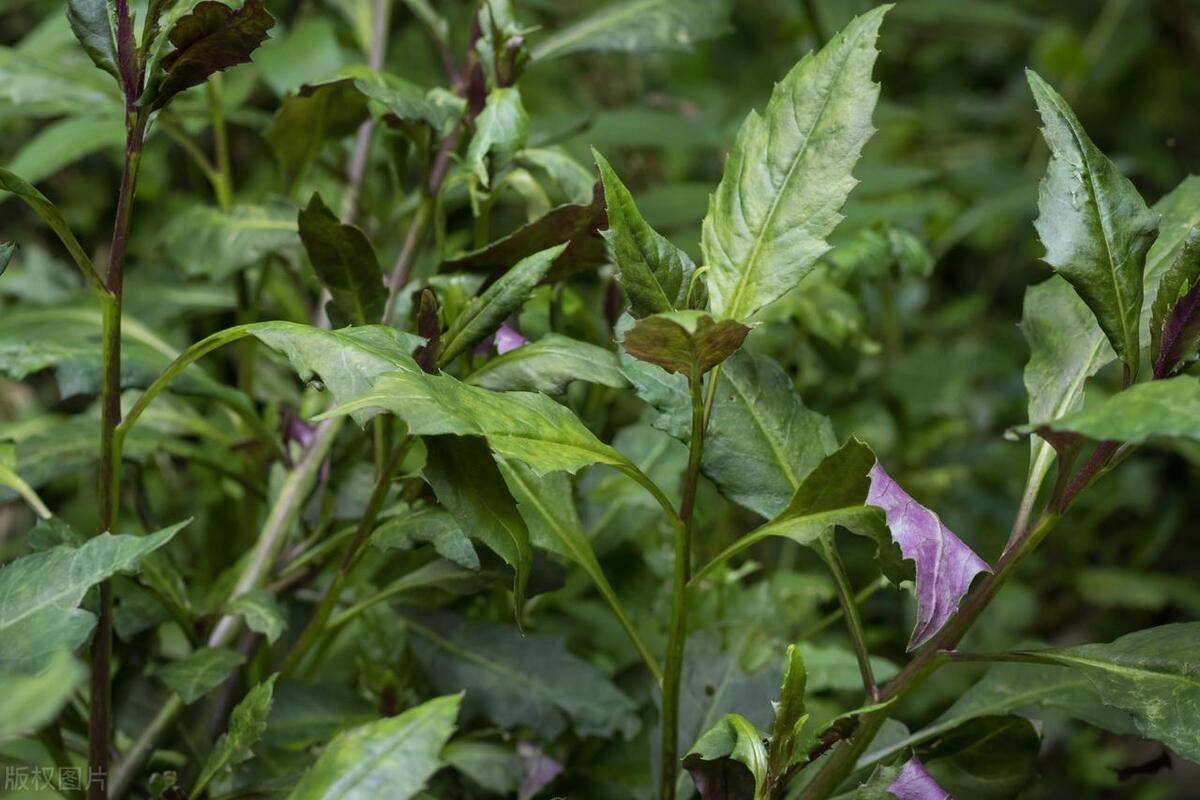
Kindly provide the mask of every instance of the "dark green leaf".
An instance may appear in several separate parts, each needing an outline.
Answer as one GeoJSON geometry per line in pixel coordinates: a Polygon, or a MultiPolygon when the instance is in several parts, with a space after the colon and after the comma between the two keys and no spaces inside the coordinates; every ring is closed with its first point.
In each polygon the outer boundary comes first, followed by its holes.
{"type": "Polygon", "coordinates": [[[1019,716],[982,716],[965,723],[918,750],[919,759],[935,782],[953,798],[970,798],[974,800],[1008,800],[1017,796],[1037,775],[1041,735],[1031,722],[1019,716]]]}
{"type": "Polygon", "coordinates": [[[68,0],[66,14],[72,31],[82,47],[98,68],[110,74],[120,83],[121,79],[118,69],[118,59],[116,41],[109,0],[68,0]]]}
{"type": "Polygon", "coordinates": [[[164,72],[160,84],[150,90],[151,110],[162,108],[179,92],[205,82],[212,74],[251,60],[251,54],[266,40],[275,20],[266,9],[263,0],[246,0],[242,7],[234,9],[217,0],[203,0],[177,21],[168,33],[168,39],[175,48],[158,62],[164,72]]]}
{"type": "Polygon", "coordinates": [[[353,134],[368,117],[367,99],[357,87],[354,79],[346,78],[324,83],[303,86],[297,94],[289,94],[284,100],[264,136],[274,152],[282,174],[284,189],[289,192],[293,191],[306,174],[324,146],[353,134]]]}
{"type": "Polygon", "coordinates": [[[604,233],[612,260],[618,267],[621,282],[629,299],[632,315],[638,318],[686,307],[686,297],[695,267],[689,256],[649,226],[642,217],[630,193],[601,154],[592,150],[603,182],[609,227],[604,233]]]}
{"type": "Polygon", "coordinates": [[[1139,322],[1142,304],[1142,284],[1146,253],[1157,235],[1158,217],[1148,209],[1132,183],[1118,171],[1115,165],[1093,144],[1066,102],[1033,71],[1026,73],[1044,123],[1043,132],[1052,156],[1039,190],[1039,217],[1034,224],[1047,251],[1044,260],[1074,286],[1096,317],[1118,356],[1124,361],[1131,375],[1137,375],[1140,352],[1139,322]]]}
{"type": "Polygon", "coordinates": [[[473,298],[442,337],[438,364],[444,367],[479,342],[496,331],[505,320],[525,303],[533,289],[546,275],[555,259],[564,251],[566,245],[559,245],[526,257],[515,265],[478,297],[473,298]]]}
{"type": "Polygon", "coordinates": [[[375,721],[339,734],[329,745],[288,796],[290,800],[372,800],[384,796],[397,800],[408,800],[421,791],[427,781],[443,764],[440,753],[453,732],[463,695],[457,694],[436,698],[394,717],[375,721]]]}
{"type": "Polygon", "coordinates": [[[692,380],[696,380],[737,351],[751,329],[735,320],[726,319],[716,322],[705,312],[686,310],[661,313],[641,319],[625,332],[622,345],[627,353],[640,360],[655,364],[670,372],[686,375],[692,380]]]}
{"type": "Polygon", "coordinates": [[[1153,207],[1153,212],[1159,216],[1159,233],[1146,255],[1140,328],[1141,333],[1153,332],[1152,318],[1153,307],[1158,297],[1160,284],[1167,269],[1178,260],[1182,248],[1194,229],[1200,225],[1200,176],[1189,176],[1183,180],[1170,192],[1159,200],[1153,207]]]}
{"type": "Polygon", "coordinates": [[[531,59],[545,60],[576,52],[601,51],[691,50],[695,42],[722,35],[729,30],[730,0],[625,0],[608,4],[590,15],[548,36],[532,49],[531,59]]]}
{"type": "Polygon", "coordinates": [[[554,395],[563,395],[570,383],[577,380],[617,388],[626,388],[629,384],[621,370],[615,353],[598,346],[550,332],[535,342],[518,347],[487,361],[466,378],[466,383],[496,391],[536,391],[554,395]]]}
{"type": "Polygon", "coordinates": [[[191,797],[199,797],[201,792],[215,776],[228,767],[234,766],[250,758],[252,747],[257,743],[266,727],[267,719],[271,709],[276,676],[272,676],[251,689],[231,713],[228,729],[220,738],[209,755],[191,792],[191,797]]]}
{"type": "Polygon", "coordinates": [[[532,557],[528,529],[485,442],[473,436],[440,435],[425,437],[427,453],[424,476],[439,500],[463,530],[469,531],[505,560],[515,570],[514,605],[519,620],[521,616],[532,557]]]}
{"type": "Polygon", "coordinates": [[[177,693],[186,704],[191,704],[222,684],[234,670],[245,662],[246,658],[242,653],[226,649],[205,647],[195,651],[185,658],[168,664],[155,670],[156,676],[169,688],[177,693]]]}
{"type": "Polygon", "coordinates": [[[855,18],[818,53],[805,56],[775,88],[763,117],[752,111],[747,117],[726,160],[724,172],[704,222],[702,245],[707,266],[711,310],[718,316],[743,321],[797,285],[829,247],[825,239],[841,219],[839,210],[856,182],[851,173],[865,143],[874,130],[870,120],[880,88],[870,77],[877,54],[875,43],[886,5],[855,18]]]}
{"type": "Polygon", "coordinates": [[[1156,377],[1165,377],[1196,357],[1200,336],[1200,264],[1200,225],[1190,232],[1163,274],[1152,308],[1151,327],[1151,352],[1156,377]]]}
{"type": "Polygon", "coordinates": [[[314,194],[308,205],[298,216],[298,229],[311,263],[324,286],[329,290],[332,298],[326,310],[334,326],[375,324],[381,321],[387,297],[381,270],[373,248],[362,231],[351,225],[343,224],[324,203],[319,194],[314,194]]]}

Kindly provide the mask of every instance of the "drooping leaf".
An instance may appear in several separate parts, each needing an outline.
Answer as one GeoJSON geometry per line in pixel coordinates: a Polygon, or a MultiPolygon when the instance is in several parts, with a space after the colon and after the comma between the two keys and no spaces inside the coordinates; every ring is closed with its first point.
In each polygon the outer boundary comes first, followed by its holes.
{"type": "Polygon", "coordinates": [[[612,260],[618,267],[620,281],[629,299],[632,315],[638,318],[686,307],[686,297],[695,267],[690,257],[649,226],[642,217],[631,195],[602,154],[592,150],[603,183],[609,228],[603,232],[612,260]]]}
{"type": "Polygon", "coordinates": [[[908,650],[916,649],[934,636],[954,613],[976,575],[982,572],[991,573],[991,568],[941,522],[937,514],[920,504],[903,490],[886,472],[881,465],[877,464],[871,470],[871,485],[867,503],[883,509],[891,535],[906,559],[915,561],[918,620],[909,641],[908,650]]]}
{"type": "Polygon", "coordinates": [[[690,380],[696,380],[737,351],[751,329],[729,318],[714,322],[709,315],[701,311],[687,310],[660,313],[641,319],[625,332],[622,344],[626,352],[639,360],[655,364],[670,372],[688,375],[690,380]]]}
{"type": "Polygon", "coordinates": [[[505,560],[515,570],[514,607],[520,620],[532,557],[528,529],[485,442],[473,436],[438,435],[425,437],[427,454],[424,475],[438,499],[463,530],[469,531],[505,560]]]}
{"type": "Polygon", "coordinates": [[[160,84],[151,88],[148,100],[152,110],[163,108],[178,92],[203,83],[214,73],[251,61],[251,54],[266,40],[275,20],[265,7],[263,0],[248,0],[239,8],[235,9],[217,0],[202,0],[174,24],[167,36],[174,48],[158,62],[164,72],[160,84]]]}
{"type": "Polygon", "coordinates": [[[407,800],[417,795],[429,779],[442,765],[441,751],[452,734],[463,697],[461,693],[432,699],[395,717],[378,720],[338,734],[291,792],[288,800],[367,800],[384,796],[398,800],[407,800]]]}
{"type": "Polygon", "coordinates": [[[703,227],[702,246],[707,266],[711,310],[718,316],[743,321],[797,285],[829,247],[825,239],[841,219],[839,210],[856,182],[850,173],[872,131],[871,117],[880,89],[870,78],[877,53],[875,43],[886,5],[855,18],[818,53],[806,55],[777,86],[764,114],[749,113],[726,160],[723,177],[713,197],[703,227]]]}
{"type": "Polygon", "coordinates": [[[532,49],[531,58],[535,61],[542,61],[572,53],[590,51],[618,51],[691,50],[695,42],[722,35],[729,30],[730,3],[726,0],[619,0],[605,6],[542,40],[532,49]]]}
{"type": "Polygon", "coordinates": [[[1200,439],[1200,376],[1181,375],[1172,378],[1137,384],[1102,401],[1090,404],[1075,412],[1037,427],[1027,426],[1024,431],[1041,430],[1074,433],[1098,441],[1108,440],[1138,443],[1153,439],[1200,439]]]}
{"type": "Polygon", "coordinates": [[[479,342],[496,331],[505,320],[525,303],[533,289],[543,278],[556,258],[564,251],[566,245],[559,245],[526,257],[515,265],[478,297],[473,298],[442,337],[438,364],[445,366],[479,342]]]}
{"type": "Polygon", "coordinates": [[[1070,282],[1095,315],[1117,355],[1124,361],[1132,377],[1137,374],[1140,351],[1139,323],[1142,304],[1142,283],[1146,254],[1157,233],[1158,222],[1133,185],[1091,141],[1064,99],[1034,72],[1026,73],[1043,121],[1043,133],[1052,156],[1039,190],[1039,216],[1034,224],[1047,251],[1043,260],[1070,282]]]}
{"type": "Polygon", "coordinates": [[[1200,243],[1200,225],[1191,231],[1162,275],[1152,308],[1151,327],[1151,354],[1155,377],[1164,377],[1174,372],[1182,365],[1195,358],[1200,340],[1200,243]]]}
{"type": "Polygon", "coordinates": [[[602,264],[606,258],[599,230],[605,223],[605,210],[602,194],[597,186],[590,202],[564,204],[551,209],[547,213],[484,247],[444,261],[438,266],[441,273],[461,271],[497,273],[508,268],[516,262],[553,246],[566,243],[567,247],[558,255],[549,273],[550,277],[556,279],[584,267],[602,264]]]}
{"type": "Polygon", "coordinates": [[[181,529],[188,524],[189,520],[146,536],[101,534],[76,547],[62,545],[17,559],[0,569],[0,665],[7,669],[36,670],[46,665],[54,653],[78,647],[91,631],[96,619],[91,613],[77,607],[90,587],[118,573],[134,571],[142,558],[166,544],[181,529]]]}
{"type": "Polygon", "coordinates": [[[739,714],[728,714],[702,736],[683,759],[683,766],[689,773],[702,800],[759,800],[766,779],[768,757],[761,735],[752,723],[739,714]]]}
{"type": "Polygon", "coordinates": [[[35,672],[0,672],[4,690],[0,695],[0,743],[31,733],[54,720],[87,674],[86,669],[65,649],[53,653],[46,660],[43,668],[35,672]]]}
{"type": "Polygon", "coordinates": [[[342,223],[324,203],[319,194],[314,193],[308,205],[298,216],[298,229],[311,263],[324,286],[329,290],[332,298],[326,309],[334,326],[375,324],[381,321],[387,294],[378,260],[369,241],[359,228],[342,223]]]}
{"type": "Polygon", "coordinates": [[[768,760],[770,777],[782,776],[787,768],[800,755],[797,751],[803,727],[809,716],[806,710],[805,699],[807,679],[807,670],[801,651],[794,645],[789,645],[786,654],[786,665],[779,700],[775,707],[775,719],[771,733],[768,760]]]}
{"type": "MultiPolygon", "coordinates": [[[[917,793],[910,796],[921,798],[971,798],[975,800],[1008,800],[1019,795],[1037,775],[1041,736],[1037,728],[1026,718],[1011,715],[978,717],[956,728],[917,750],[926,775],[930,782],[913,782],[909,787],[915,790],[919,786],[931,794],[917,793]]],[[[892,790],[900,799],[905,796],[892,790]]]]}
{"type": "Polygon", "coordinates": [[[31,207],[54,232],[66,248],[85,278],[94,289],[100,290],[103,286],[95,267],[90,258],[79,243],[66,221],[55,205],[48,200],[40,191],[15,174],[0,167],[0,189],[13,193],[31,207]]]}
{"type": "MultiPolygon", "coordinates": [[[[1021,328],[1029,345],[1030,357],[1023,373],[1028,400],[1029,422],[1036,424],[1049,422],[1079,408],[1083,402],[1083,390],[1086,380],[1115,357],[1094,316],[1083,301],[1063,278],[1056,276],[1026,290],[1021,328]]],[[[1043,438],[1031,438],[1029,490],[1036,494],[1054,458],[1054,450],[1043,438]]]]}
{"type": "Polygon", "coordinates": [[[480,621],[470,621],[445,612],[415,611],[407,615],[413,635],[413,649],[433,686],[465,690],[464,711],[467,718],[484,718],[503,728],[526,726],[545,739],[554,740],[570,726],[581,736],[611,737],[618,733],[630,739],[639,727],[635,704],[592,665],[570,653],[559,638],[540,635],[521,635],[515,630],[480,621]]]}
{"type": "Polygon", "coordinates": [[[904,764],[899,774],[888,787],[888,792],[899,800],[952,800],[951,796],[939,786],[918,758],[913,758],[904,764]]]}
{"type": "Polygon", "coordinates": [[[166,686],[178,694],[186,704],[191,704],[222,684],[231,674],[233,670],[245,663],[246,657],[240,652],[222,648],[205,647],[197,650],[181,660],[170,663],[157,669],[154,673],[166,686]]]}
{"type": "Polygon", "coordinates": [[[267,256],[285,251],[299,243],[296,209],[279,203],[275,205],[239,205],[227,212],[211,206],[195,205],[170,221],[163,232],[162,243],[170,258],[190,275],[207,278],[215,282],[224,281],[241,271],[258,263],[267,256]]]}
{"type": "Polygon", "coordinates": [[[264,136],[271,147],[281,170],[285,191],[292,192],[309,170],[324,146],[353,134],[368,117],[367,98],[357,87],[354,78],[345,78],[323,83],[302,86],[298,92],[285,97],[264,136]]]}
{"type": "Polygon", "coordinates": [[[249,691],[231,713],[228,729],[218,740],[206,761],[191,792],[191,797],[198,797],[211,780],[225,769],[236,765],[251,757],[251,750],[263,734],[272,705],[274,685],[277,676],[273,675],[249,691]]]}
{"type": "Polygon", "coordinates": [[[535,391],[553,395],[563,395],[570,383],[578,380],[616,388],[626,388],[629,384],[619,366],[616,354],[604,348],[550,332],[537,341],[517,347],[487,361],[466,378],[466,383],[495,391],[535,391]]]}
{"type": "Polygon", "coordinates": [[[1200,730],[1194,722],[1200,709],[1200,623],[1178,623],[1148,629],[1125,635],[1108,644],[1093,644],[1057,649],[1029,651],[1039,659],[1068,667],[1084,676],[1105,705],[1121,710],[1131,716],[1141,736],[1159,741],[1185,757],[1200,762],[1200,730]]]}
{"type": "Polygon", "coordinates": [[[790,378],[777,363],[763,355],[743,351],[733,355],[723,366],[718,381],[703,453],[702,470],[725,497],[767,518],[773,517],[785,508],[806,474],[838,446],[832,426],[827,418],[805,407],[790,378]]]}
{"type": "Polygon", "coordinates": [[[66,14],[72,31],[82,47],[98,68],[110,74],[120,83],[116,40],[109,0],[68,0],[66,14]]]}
{"type": "Polygon", "coordinates": [[[476,571],[480,569],[480,560],[470,540],[453,515],[441,507],[429,507],[410,512],[402,512],[383,521],[372,535],[371,543],[382,550],[394,548],[403,549],[412,547],[414,543],[427,542],[432,544],[438,554],[444,558],[470,570],[476,571]]]}
{"type": "Polygon", "coordinates": [[[490,187],[491,176],[510,163],[517,152],[523,148],[528,133],[529,119],[523,105],[519,91],[515,87],[493,89],[489,94],[485,105],[475,121],[475,132],[468,146],[465,162],[465,167],[483,187],[490,187]]]}
{"type": "Polygon", "coordinates": [[[269,643],[273,644],[282,633],[286,626],[286,619],[273,594],[264,588],[259,587],[239,595],[229,603],[228,612],[241,615],[250,630],[264,635],[269,643]]]}
{"type": "Polygon", "coordinates": [[[627,471],[631,466],[618,451],[598,440],[570,410],[542,394],[522,392],[497,393],[467,385],[447,375],[428,375],[410,372],[391,372],[374,379],[372,387],[367,393],[344,403],[329,414],[343,414],[369,408],[379,408],[394,413],[408,424],[410,432],[419,435],[452,434],[458,436],[481,436],[486,438],[492,450],[502,457],[523,461],[540,474],[562,470],[572,473],[589,464],[602,463],[627,471]]]}

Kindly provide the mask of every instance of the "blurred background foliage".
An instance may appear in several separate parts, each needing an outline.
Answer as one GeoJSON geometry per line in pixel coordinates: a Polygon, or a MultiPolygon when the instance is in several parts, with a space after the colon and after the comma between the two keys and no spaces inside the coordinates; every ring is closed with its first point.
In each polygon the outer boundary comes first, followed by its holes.
{"type": "MultiPolygon", "coordinates": [[[[855,174],[860,179],[824,264],[772,310],[749,342],[787,367],[809,406],[832,416],[839,434],[865,438],[907,487],[985,558],[995,559],[1008,533],[1026,468],[1028,445],[1005,432],[1026,419],[1021,370],[1028,354],[1018,327],[1024,288],[1049,276],[1031,223],[1046,156],[1023,72],[1028,65],[1059,87],[1101,149],[1155,202],[1200,166],[1200,4],[1190,0],[900,0],[884,26],[877,77],[883,86],[874,135],[855,174]]],[[[699,259],[699,224],[721,172],[723,155],[747,110],[764,106],[774,80],[871,2],[864,0],[737,0],[728,33],[685,52],[638,54],[584,53],[532,66],[519,85],[532,122],[530,145],[559,145],[586,166],[593,146],[611,159],[650,223],[699,259]]],[[[1141,453],[1089,494],[980,621],[968,647],[991,650],[1028,639],[1065,643],[1109,640],[1127,631],[1200,616],[1198,452],[1178,449],[1141,453]]],[[[6,0],[0,7],[0,162],[40,186],[63,210],[85,246],[103,247],[112,215],[123,130],[112,84],[77,50],[57,0],[6,0]]],[[[127,294],[130,313],[174,347],[236,322],[236,285],[212,267],[213,251],[177,222],[187,209],[212,202],[209,185],[181,143],[208,145],[209,112],[203,95],[192,91],[178,102],[147,148],[137,208],[127,294]]],[[[357,0],[269,0],[278,25],[253,64],[225,75],[224,96],[239,201],[292,207],[308,194],[285,195],[265,132],[282,97],[362,59],[361,7],[357,0]]],[[[817,634],[836,644],[841,627],[819,622],[833,608],[830,582],[809,552],[773,544],[756,551],[757,562],[791,569],[745,573],[703,599],[711,631],[749,672],[778,655],[779,643],[817,634]]],[[[1156,758],[1157,747],[1065,722],[1046,725],[1041,778],[1023,797],[1200,798],[1200,770],[1182,761],[1173,771],[1121,777],[1121,770],[1156,758]]],[[[595,473],[578,486],[581,514],[619,590],[642,615],[666,619],[667,540],[654,529],[656,511],[614,476],[595,473]]],[[[80,287],[57,247],[25,206],[0,196],[0,240],[18,240],[24,249],[0,283],[0,327],[20,318],[16,309],[76,302],[80,287]]],[[[617,675],[635,658],[595,598],[570,603],[583,585],[537,599],[531,613],[538,631],[588,638],[580,652],[617,675]]],[[[371,164],[360,220],[387,265],[401,246],[404,193],[414,185],[402,138],[388,136],[371,164]]],[[[397,4],[386,69],[425,88],[445,83],[440,55],[408,10],[397,4]]],[[[631,744],[576,756],[576,780],[596,796],[621,796],[616,787],[645,772],[646,732],[631,744]]],[[[0,384],[0,423],[6,434],[83,402],[37,382],[0,384]]],[[[657,465],[666,483],[682,464],[681,451],[636,423],[641,410],[630,397],[588,421],[631,451],[662,445],[657,465]]],[[[865,611],[872,652],[901,663],[913,609],[905,596],[887,589],[871,595],[865,611]]],[[[318,293],[302,257],[292,270],[277,270],[263,288],[261,317],[307,319],[318,293]]],[[[219,528],[227,486],[184,480],[187,496],[173,495],[169,475],[152,480],[148,503],[198,514],[197,530],[219,528]]],[[[564,305],[573,335],[601,342],[606,279],[579,275],[564,305]]],[[[945,669],[898,716],[914,727],[934,717],[979,676],[979,669],[945,669]]],[[[94,523],[89,481],[60,477],[88,465],[60,453],[46,490],[81,530],[94,523]]],[[[507,232],[567,194],[548,182],[536,189],[513,185],[493,212],[492,233],[507,232]]],[[[702,497],[701,553],[712,554],[753,521],[709,492],[702,497]]],[[[517,13],[531,28],[554,29],[595,8],[583,0],[519,0],[517,13]]],[[[306,186],[337,196],[351,137],[323,150],[306,186]]],[[[470,210],[462,192],[446,206],[444,253],[470,249],[470,210]]],[[[0,506],[0,554],[18,554],[31,520],[13,506],[0,506]]],[[[455,53],[464,48],[472,3],[439,1],[455,53]]],[[[876,580],[867,546],[843,537],[852,576],[860,588],[876,580]]],[[[284,370],[264,370],[256,385],[263,400],[296,394],[284,370]]],[[[538,295],[521,320],[527,331],[545,328],[549,298],[538,295]]],[[[224,566],[196,544],[194,568],[216,574],[224,566]]],[[[604,404],[576,385],[569,402],[594,411],[604,404]]],[[[430,253],[418,265],[418,276],[431,277],[437,264],[430,253]]],[[[853,673],[827,691],[854,693],[853,673]]]]}

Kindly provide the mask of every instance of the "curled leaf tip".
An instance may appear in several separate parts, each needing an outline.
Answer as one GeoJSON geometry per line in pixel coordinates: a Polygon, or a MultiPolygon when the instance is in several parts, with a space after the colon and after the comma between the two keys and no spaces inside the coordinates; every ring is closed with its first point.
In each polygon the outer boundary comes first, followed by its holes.
{"type": "Polygon", "coordinates": [[[918,620],[910,639],[909,651],[923,645],[937,633],[954,613],[975,576],[982,572],[992,572],[990,566],[948,529],[936,514],[913,499],[877,463],[869,473],[870,481],[867,503],[883,509],[892,538],[899,546],[904,557],[916,564],[916,591],[918,606],[918,620]]]}
{"type": "Polygon", "coordinates": [[[953,800],[950,794],[940,787],[920,761],[916,758],[912,758],[904,765],[896,779],[888,788],[888,793],[900,800],[953,800]]]}

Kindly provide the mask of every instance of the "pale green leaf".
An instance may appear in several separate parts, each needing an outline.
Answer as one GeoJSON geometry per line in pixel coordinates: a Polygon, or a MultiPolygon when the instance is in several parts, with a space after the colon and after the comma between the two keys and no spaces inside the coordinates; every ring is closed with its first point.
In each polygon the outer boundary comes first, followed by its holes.
{"type": "Polygon", "coordinates": [[[273,644],[282,633],[286,626],[286,621],[283,611],[272,594],[264,588],[259,587],[239,595],[228,604],[228,613],[240,614],[250,630],[264,635],[269,643],[273,644]]]}
{"type": "Polygon", "coordinates": [[[31,733],[54,720],[87,675],[87,670],[67,650],[59,650],[50,655],[43,669],[33,673],[18,673],[6,671],[0,673],[0,681],[4,688],[0,695],[0,743],[31,733]]]}
{"type": "Polygon", "coordinates": [[[703,226],[702,247],[707,265],[711,309],[716,315],[746,322],[756,311],[795,287],[829,248],[826,238],[842,218],[839,211],[856,182],[851,172],[874,128],[870,120],[880,89],[871,79],[878,29],[889,6],[882,6],[854,19],[819,52],[805,56],[775,88],[764,114],[749,113],[726,160],[723,177],[713,197],[703,226]]]}
{"type": "Polygon", "coordinates": [[[369,723],[341,733],[333,740],[289,795],[289,800],[374,800],[383,796],[393,800],[407,800],[421,791],[427,781],[443,764],[440,753],[454,730],[463,695],[457,694],[436,698],[396,716],[369,723]]]}
{"type": "Polygon", "coordinates": [[[725,34],[729,29],[730,1],[724,0],[617,0],[543,39],[532,50],[531,57],[535,60],[545,60],[576,52],[595,51],[616,51],[691,50],[695,42],[725,34]]]}
{"type": "Polygon", "coordinates": [[[191,792],[190,797],[199,797],[201,792],[215,776],[228,767],[234,766],[250,758],[252,747],[257,743],[266,727],[268,715],[272,706],[273,692],[276,675],[272,676],[251,689],[231,713],[227,732],[222,735],[210,753],[191,792]]]}
{"type": "Polygon", "coordinates": [[[1022,430],[1033,431],[1043,428],[1051,431],[1076,433],[1093,440],[1139,443],[1152,439],[1171,439],[1200,440],[1200,377],[1183,375],[1172,378],[1137,384],[1102,401],[1089,404],[1080,410],[1040,426],[1027,426],[1022,430]]]}
{"type": "Polygon", "coordinates": [[[577,380],[615,388],[625,388],[629,384],[620,368],[616,354],[604,348],[554,333],[548,333],[537,341],[515,348],[488,360],[466,378],[466,383],[495,391],[535,391],[553,395],[563,395],[570,383],[577,380]]]}
{"type": "Polygon", "coordinates": [[[520,94],[516,88],[509,87],[496,89],[489,93],[485,106],[475,121],[475,132],[469,144],[464,165],[484,188],[490,186],[491,176],[510,163],[517,152],[523,148],[528,134],[529,118],[523,106],[520,94]]]}
{"type": "Polygon", "coordinates": [[[242,653],[229,649],[205,647],[197,650],[181,660],[170,663],[156,669],[155,674],[168,688],[177,693],[186,704],[191,704],[222,684],[231,675],[234,670],[245,662],[246,658],[242,653]]]}
{"type": "Polygon", "coordinates": [[[180,265],[187,274],[216,282],[225,281],[237,273],[258,263],[267,256],[290,249],[299,243],[296,209],[286,205],[239,205],[227,212],[211,206],[195,205],[170,221],[162,233],[162,243],[172,261],[180,265]]]}
{"type": "Polygon", "coordinates": [[[8,165],[12,172],[23,176],[28,182],[37,182],[54,175],[65,167],[89,155],[105,150],[118,154],[125,141],[124,121],[115,113],[108,116],[70,116],[46,126],[24,144],[16,153],[8,165]]]}
{"type": "Polygon", "coordinates": [[[807,671],[802,652],[794,645],[789,645],[786,654],[786,665],[779,700],[775,705],[775,718],[771,733],[768,757],[770,775],[782,775],[790,763],[799,755],[798,748],[803,727],[809,716],[806,710],[805,698],[807,685],[807,671]]]}
{"type": "Polygon", "coordinates": [[[1034,225],[1047,251],[1044,260],[1072,284],[1096,317],[1118,356],[1124,361],[1131,375],[1137,375],[1140,353],[1139,323],[1142,305],[1143,277],[1146,255],[1157,234],[1158,222],[1130,181],[1120,173],[1114,164],[1093,144],[1064,99],[1033,71],[1026,72],[1043,121],[1043,133],[1052,155],[1039,191],[1039,216],[1034,225]]]}

